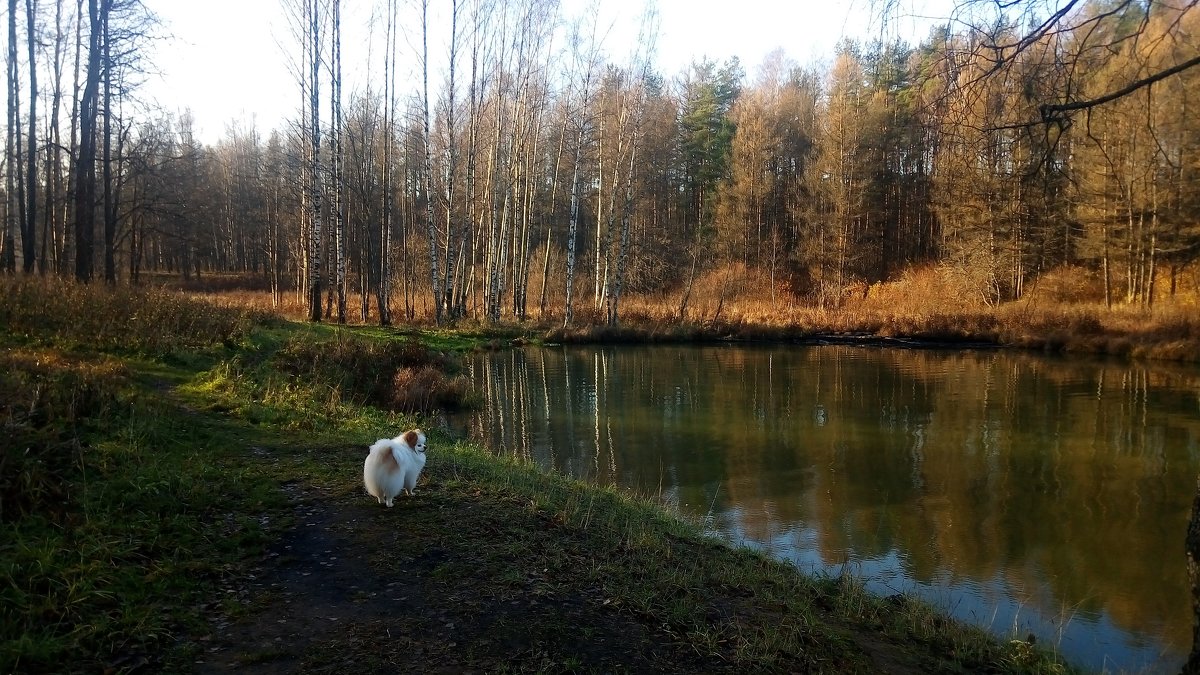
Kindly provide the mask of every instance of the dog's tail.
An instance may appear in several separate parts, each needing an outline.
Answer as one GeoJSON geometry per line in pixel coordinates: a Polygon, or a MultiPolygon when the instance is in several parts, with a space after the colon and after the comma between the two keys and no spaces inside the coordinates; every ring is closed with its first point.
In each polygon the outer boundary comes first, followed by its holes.
{"type": "Polygon", "coordinates": [[[388,451],[390,453],[394,448],[394,440],[385,438],[384,439],[380,439],[370,446],[369,450],[369,454],[384,450],[388,451]]]}

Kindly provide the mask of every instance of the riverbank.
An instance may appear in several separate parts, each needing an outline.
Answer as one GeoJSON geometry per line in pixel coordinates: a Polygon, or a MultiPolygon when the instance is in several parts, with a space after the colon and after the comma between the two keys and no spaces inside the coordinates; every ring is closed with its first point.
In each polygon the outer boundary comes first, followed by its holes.
{"type": "MultiPolygon", "coordinates": [[[[500,345],[516,339],[561,343],[687,343],[720,341],[875,344],[905,347],[1007,347],[1051,353],[1087,354],[1183,362],[1200,361],[1200,292],[1190,287],[1150,305],[1107,303],[1088,273],[1068,270],[1044,275],[1020,300],[990,305],[963,290],[944,269],[909,270],[896,281],[860,287],[823,304],[798,299],[783,291],[763,297],[769,282],[737,269],[700,281],[686,304],[678,294],[630,295],[621,301],[620,326],[609,326],[605,316],[588,301],[577,301],[571,327],[562,327],[562,302],[552,298],[543,306],[531,309],[522,321],[506,315],[500,323],[480,323],[469,318],[455,322],[454,328],[500,345]]],[[[187,291],[217,304],[268,313],[303,322],[307,311],[296,294],[284,294],[281,304],[273,304],[269,292],[238,290],[238,279],[209,278],[204,284],[192,284],[187,291]]],[[[430,327],[435,323],[423,295],[402,323],[430,327]]],[[[360,298],[350,298],[352,308],[361,306],[360,298]]],[[[177,285],[173,278],[160,281],[177,285]]]]}
{"type": "MultiPolygon", "coordinates": [[[[234,666],[262,672],[370,670],[397,664],[420,670],[744,672],[1062,672],[1066,667],[1024,640],[999,641],[907,597],[874,598],[852,577],[810,579],[785,564],[713,541],[643,497],[592,487],[496,457],[433,432],[428,468],[416,496],[386,510],[361,493],[362,449],[378,435],[429,421],[403,409],[427,403],[381,398],[380,389],[403,369],[447,372],[437,390],[456,397],[452,362],[389,330],[306,326],[164,294],[5,282],[0,383],[6,435],[0,525],[4,530],[0,671],[32,672],[75,670],[223,672],[234,666]]],[[[486,335],[420,335],[423,343],[459,347],[487,342],[486,335]]]]}

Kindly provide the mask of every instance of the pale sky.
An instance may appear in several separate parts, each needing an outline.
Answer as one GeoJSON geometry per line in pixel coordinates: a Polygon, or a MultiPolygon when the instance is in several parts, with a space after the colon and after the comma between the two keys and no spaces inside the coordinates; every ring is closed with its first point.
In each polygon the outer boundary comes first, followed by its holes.
{"type": "MultiPolygon", "coordinates": [[[[175,112],[191,108],[200,139],[214,143],[232,120],[254,121],[264,134],[280,126],[299,109],[300,95],[284,50],[294,45],[280,0],[146,0],[146,5],[163,19],[164,31],[176,37],[156,46],[151,57],[162,76],[149,80],[144,96],[175,112]]],[[[843,35],[863,39],[880,36],[881,27],[872,14],[871,0],[657,0],[661,28],[655,64],[667,78],[680,74],[693,60],[704,56],[720,61],[738,55],[750,81],[767,54],[779,47],[795,62],[805,66],[828,56],[843,35]]],[[[343,0],[343,50],[344,96],[364,86],[369,54],[378,59],[383,47],[383,32],[367,30],[376,0],[343,0]]],[[[613,63],[626,63],[644,6],[643,0],[605,0],[600,3],[601,24],[613,26],[604,45],[613,63]]],[[[909,20],[887,26],[887,35],[917,41],[927,33],[929,22],[909,20]]],[[[415,71],[418,63],[419,25],[409,20],[411,47],[401,37],[399,58],[415,71]]],[[[951,0],[905,0],[922,9],[913,13],[945,16],[951,0]]],[[[588,0],[564,0],[562,12],[565,17],[580,14],[588,0]]],[[[449,24],[432,17],[431,32],[449,33],[449,24]]],[[[448,0],[433,0],[431,7],[448,6],[448,0]]]]}

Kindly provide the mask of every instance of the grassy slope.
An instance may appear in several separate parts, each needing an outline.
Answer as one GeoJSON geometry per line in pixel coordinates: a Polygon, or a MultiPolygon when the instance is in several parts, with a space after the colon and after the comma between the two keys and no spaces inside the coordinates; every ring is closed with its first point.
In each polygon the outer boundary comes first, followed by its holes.
{"type": "MultiPolygon", "coordinates": [[[[321,341],[331,354],[386,353],[397,334],[377,329],[342,330],[281,323],[180,298],[7,281],[0,345],[4,348],[0,398],[7,438],[0,481],[0,672],[96,671],[184,670],[253,664],[263,670],[337,671],[343,664],[530,671],[579,670],[913,672],[1059,672],[1064,667],[1020,641],[1001,643],[905,598],[874,599],[853,579],[812,579],[760,555],[719,545],[643,500],[544,474],[436,436],[421,494],[390,511],[372,503],[359,488],[362,448],[382,430],[406,428],[416,418],[363,405],[365,370],[349,381],[322,367],[280,373],[284,353],[321,341]],[[287,597],[299,597],[298,606],[346,618],[280,634],[278,617],[293,616],[287,597]],[[342,562],[318,563],[296,551],[327,555],[331,545],[342,562]],[[376,596],[405,578],[405,600],[376,596]],[[245,642],[258,635],[279,637],[279,650],[245,642]],[[332,539],[300,544],[313,535],[332,539]]],[[[460,335],[423,335],[435,344],[462,343],[460,335]]]]}

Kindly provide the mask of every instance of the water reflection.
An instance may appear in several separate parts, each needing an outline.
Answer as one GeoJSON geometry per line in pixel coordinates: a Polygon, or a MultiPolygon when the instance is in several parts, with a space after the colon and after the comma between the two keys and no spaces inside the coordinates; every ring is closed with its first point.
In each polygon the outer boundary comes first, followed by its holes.
{"type": "Polygon", "coordinates": [[[480,355],[469,362],[469,373],[487,402],[486,411],[469,418],[470,433],[500,451],[522,455],[557,471],[658,496],[736,542],[763,548],[808,570],[837,572],[848,565],[880,593],[913,592],[1004,636],[1032,632],[1083,667],[1133,670],[1178,668],[1190,646],[1191,620],[1182,541],[1200,459],[1200,402],[1196,370],[1044,358],[1028,354],[781,346],[773,347],[671,347],[551,348],[480,355]]]}

